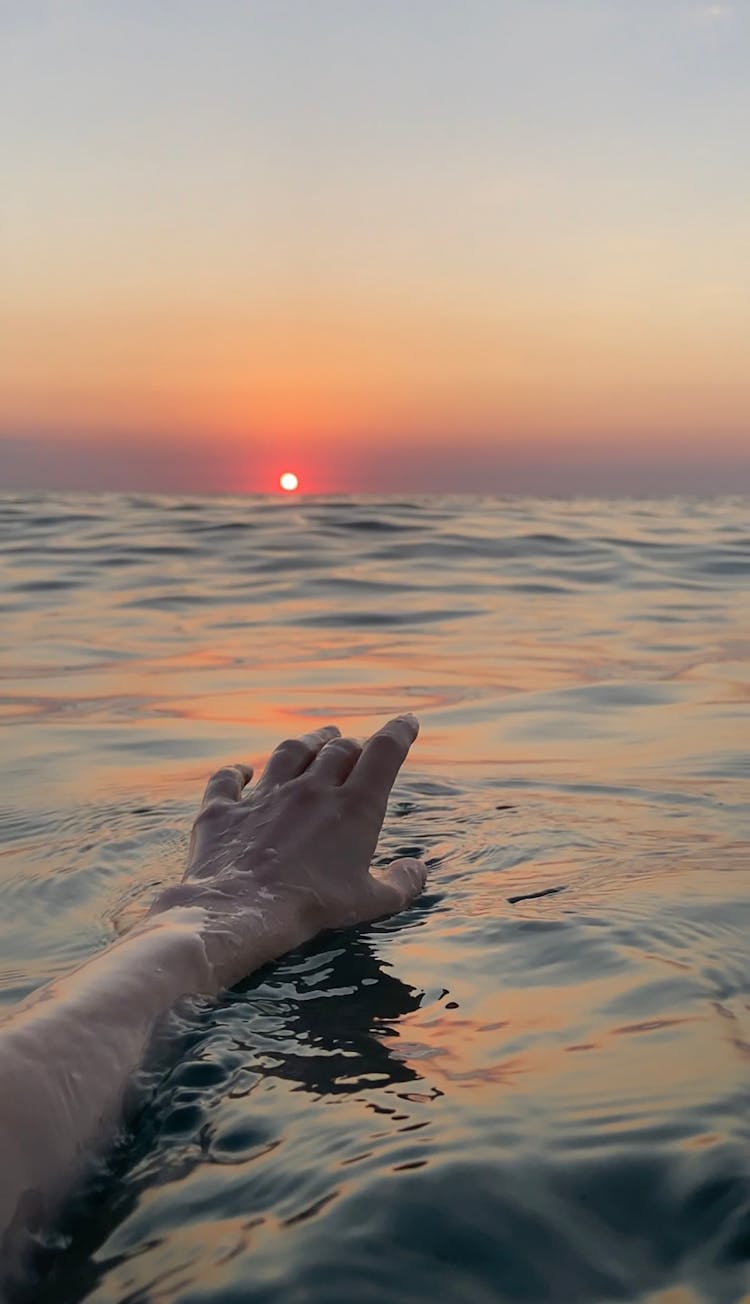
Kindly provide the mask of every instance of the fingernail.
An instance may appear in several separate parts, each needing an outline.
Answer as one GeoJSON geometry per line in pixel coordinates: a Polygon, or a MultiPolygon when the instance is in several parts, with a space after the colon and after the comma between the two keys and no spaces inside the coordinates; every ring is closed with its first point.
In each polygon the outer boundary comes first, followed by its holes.
{"type": "Polygon", "coordinates": [[[416,716],[411,711],[400,715],[398,718],[408,724],[417,729],[419,728],[419,722],[416,716]]]}

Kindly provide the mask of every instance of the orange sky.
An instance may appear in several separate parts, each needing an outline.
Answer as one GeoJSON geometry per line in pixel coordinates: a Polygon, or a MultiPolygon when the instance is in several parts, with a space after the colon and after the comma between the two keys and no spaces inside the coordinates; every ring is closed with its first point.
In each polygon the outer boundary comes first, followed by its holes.
{"type": "Polygon", "coordinates": [[[50,442],[98,466],[107,488],[107,448],[122,443],[220,449],[243,462],[247,488],[262,488],[276,461],[313,460],[328,488],[330,465],[348,466],[352,489],[368,489],[356,467],[405,452],[442,453],[438,488],[450,487],[449,449],[481,452],[480,488],[495,468],[539,460],[581,464],[589,447],[600,463],[677,458],[726,469],[729,488],[750,464],[748,184],[736,167],[737,140],[750,103],[744,70],[750,49],[750,20],[740,6],[657,3],[643,23],[628,4],[470,4],[460,15],[449,4],[375,7],[328,0],[313,14],[299,6],[184,5],[180,18],[136,0],[126,11],[11,5],[6,23],[5,111],[18,126],[11,149],[3,257],[0,471],[22,479],[50,442]],[[7,451],[22,440],[26,461],[7,451]]]}

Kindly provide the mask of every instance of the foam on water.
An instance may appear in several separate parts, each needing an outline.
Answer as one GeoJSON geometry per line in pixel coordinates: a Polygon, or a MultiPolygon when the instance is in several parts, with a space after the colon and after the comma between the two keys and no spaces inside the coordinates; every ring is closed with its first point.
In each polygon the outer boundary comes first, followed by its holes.
{"type": "Polygon", "coordinates": [[[750,947],[749,827],[750,561],[747,501],[606,503],[444,499],[397,501],[6,496],[0,499],[1,716],[6,770],[0,804],[0,999],[9,1004],[102,946],[141,912],[155,886],[178,877],[204,777],[224,760],[259,762],[282,736],[331,720],[358,736],[402,709],[418,713],[423,731],[394,793],[379,855],[428,855],[429,888],[409,913],[353,934],[328,936],[257,975],[220,1001],[180,1009],[140,1077],[132,1126],[56,1236],[41,1301],[285,1301],[648,1301],[732,1303],[747,1291],[750,1248],[750,947]]]}

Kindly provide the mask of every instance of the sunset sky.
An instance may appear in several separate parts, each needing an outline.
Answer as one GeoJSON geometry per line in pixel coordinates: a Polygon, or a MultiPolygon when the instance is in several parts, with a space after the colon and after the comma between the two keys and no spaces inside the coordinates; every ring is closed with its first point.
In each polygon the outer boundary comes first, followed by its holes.
{"type": "Polygon", "coordinates": [[[750,3],[693,3],[687,0],[61,0],[4,0],[0,8],[0,108],[5,126],[2,165],[0,339],[0,487],[240,491],[271,490],[288,467],[309,491],[645,492],[750,490],[750,173],[746,160],[750,113],[750,3]]]}

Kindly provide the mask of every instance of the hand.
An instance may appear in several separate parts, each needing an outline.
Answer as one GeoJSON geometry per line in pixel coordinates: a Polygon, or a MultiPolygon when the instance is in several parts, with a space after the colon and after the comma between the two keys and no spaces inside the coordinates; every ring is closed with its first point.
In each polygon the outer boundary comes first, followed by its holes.
{"type": "Polygon", "coordinates": [[[192,834],[184,883],[163,893],[153,907],[152,914],[177,905],[201,906],[209,915],[208,948],[223,985],[238,981],[251,970],[302,943],[324,929],[355,925],[394,913],[408,905],[424,887],[426,867],[419,859],[400,858],[375,875],[370,866],[393,783],[419,729],[415,716],[407,715],[392,719],[362,746],[331,725],[277,746],[256,785],[248,787],[253,772],[243,764],[228,765],[211,777],[192,834]]]}

